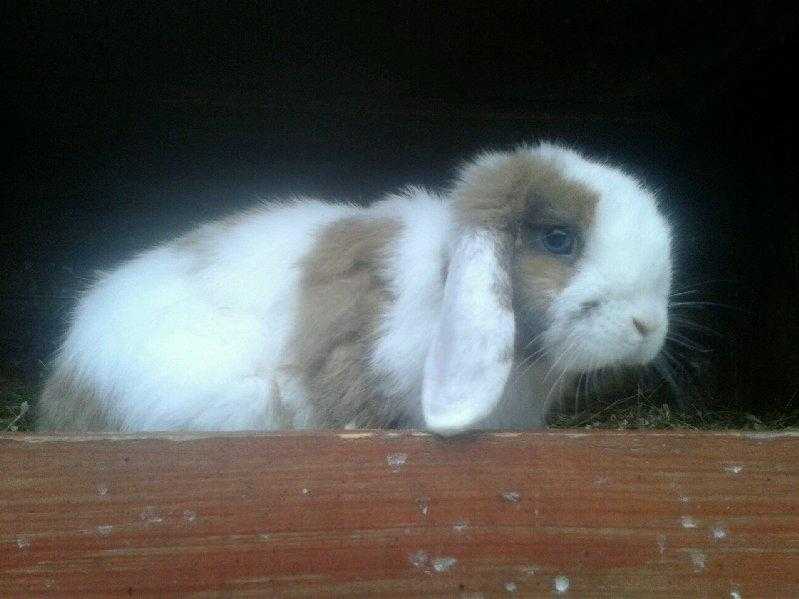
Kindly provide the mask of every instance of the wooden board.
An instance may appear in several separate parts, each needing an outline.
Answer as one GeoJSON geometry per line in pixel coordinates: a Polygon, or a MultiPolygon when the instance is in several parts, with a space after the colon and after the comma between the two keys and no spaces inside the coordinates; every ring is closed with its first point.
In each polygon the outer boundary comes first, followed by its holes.
{"type": "Polygon", "coordinates": [[[798,434],[573,432],[501,433],[446,440],[422,434],[355,431],[248,435],[72,436],[0,435],[0,596],[54,593],[70,595],[253,594],[272,596],[488,596],[503,595],[747,597],[799,596],[799,444],[798,434]]]}

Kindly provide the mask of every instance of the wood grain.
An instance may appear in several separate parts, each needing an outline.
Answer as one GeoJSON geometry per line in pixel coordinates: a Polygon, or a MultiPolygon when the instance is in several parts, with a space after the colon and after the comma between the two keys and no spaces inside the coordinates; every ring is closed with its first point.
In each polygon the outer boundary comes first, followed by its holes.
{"type": "Polygon", "coordinates": [[[755,597],[799,595],[799,434],[573,432],[501,433],[446,440],[422,434],[354,431],[247,435],[75,436],[0,435],[0,596],[58,594],[75,596],[112,595],[422,596],[491,596],[500,595],[755,597]]]}

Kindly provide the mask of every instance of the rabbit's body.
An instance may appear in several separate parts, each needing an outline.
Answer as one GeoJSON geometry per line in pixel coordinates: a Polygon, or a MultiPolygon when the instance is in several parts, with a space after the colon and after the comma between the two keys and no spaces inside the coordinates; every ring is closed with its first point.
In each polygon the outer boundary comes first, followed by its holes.
{"type": "MultiPolygon", "coordinates": [[[[471,428],[522,428],[541,425],[559,386],[575,368],[554,368],[574,338],[557,331],[575,318],[575,308],[558,302],[592,284],[615,305],[635,295],[637,329],[645,311],[667,296],[670,279],[668,231],[649,196],[623,175],[552,145],[522,151],[524,175],[494,173],[518,155],[491,154],[475,163],[452,193],[437,195],[415,187],[366,208],[305,200],[269,205],[204,227],[142,254],[101,278],[79,302],[39,405],[39,429],[150,430],[265,430],[318,427],[425,427],[448,432],[471,428]],[[585,256],[565,261],[524,245],[515,223],[532,203],[503,196],[506,183],[523,196],[559,194],[571,202],[558,218],[585,223],[585,256]],[[628,260],[642,260],[617,276],[604,266],[591,267],[592,250],[602,262],[631,227],[600,224],[608,218],[630,218],[643,244],[657,247],[628,260]],[[595,279],[621,277],[633,290],[608,293],[607,282],[595,279]],[[632,198],[595,201],[595,195],[626,191],[632,198]],[[587,191],[592,176],[608,179],[587,191]],[[539,360],[542,339],[550,345],[539,360]],[[603,230],[588,234],[598,221],[603,230]],[[527,187],[517,191],[519,176],[527,187]]],[[[606,362],[640,360],[627,353],[651,353],[663,343],[655,339],[646,350],[624,320],[624,337],[606,362]]],[[[570,363],[588,362],[577,370],[604,365],[597,348],[585,348],[570,363]]],[[[580,335],[605,335],[608,317],[580,335]]],[[[580,307],[596,300],[579,297],[580,307]]]]}
{"type": "MultiPolygon", "coordinates": [[[[393,197],[366,209],[311,200],[266,206],[227,220],[207,225],[178,239],[145,252],[99,279],[80,300],[40,407],[42,428],[87,428],[137,430],[225,430],[324,427],[304,381],[325,365],[296,352],[292,342],[333,351],[350,340],[322,340],[315,322],[298,331],[301,304],[332,299],[353,312],[358,297],[324,297],[327,288],[303,298],[303,285],[309,260],[337,262],[350,249],[323,243],[326,232],[356,228],[356,236],[346,241],[358,244],[358,235],[372,227],[386,241],[371,268],[384,281],[391,298],[378,332],[366,342],[373,351],[373,365],[367,365],[370,389],[356,391],[375,395],[368,401],[384,402],[384,410],[368,410],[380,418],[369,425],[421,424],[418,406],[404,405],[418,399],[425,356],[440,308],[446,243],[453,215],[441,198],[418,189],[406,195],[393,197]]],[[[353,425],[366,415],[362,405],[354,405],[351,416],[336,411],[337,425],[353,425]]],[[[363,267],[345,259],[331,276],[363,267]]],[[[327,322],[332,329],[354,323],[327,322]]],[[[351,318],[351,314],[338,314],[340,322],[351,318]]],[[[346,371],[344,385],[354,374],[346,371]]],[[[332,315],[323,309],[322,319],[332,315]]],[[[328,388],[332,396],[341,390],[328,388]]]]}

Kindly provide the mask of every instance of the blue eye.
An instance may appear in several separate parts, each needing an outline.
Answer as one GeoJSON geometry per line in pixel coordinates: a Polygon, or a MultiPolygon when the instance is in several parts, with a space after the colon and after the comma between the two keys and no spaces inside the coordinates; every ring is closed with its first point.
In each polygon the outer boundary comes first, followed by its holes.
{"type": "Polygon", "coordinates": [[[547,250],[552,253],[562,255],[567,255],[572,253],[575,243],[574,235],[569,230],[562,227],[554,227],[543,230],[542,234],[542,243],[547,250]]]}

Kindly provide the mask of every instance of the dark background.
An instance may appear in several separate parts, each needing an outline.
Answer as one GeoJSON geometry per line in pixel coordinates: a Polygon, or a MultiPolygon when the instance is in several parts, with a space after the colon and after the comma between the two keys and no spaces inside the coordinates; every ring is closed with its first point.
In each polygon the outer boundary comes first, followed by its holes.
{"type": "Polygon", "coordinates": [[[722,332],[720,337],[693,332],[692,338],[712,351],[702,353],[673,347],[703,399],[759,409],[788,404],[796,393],[799,358],[794,347],[799,327],[795,305],[799,296],[799,213],[795,204],[797,8],[772,2],[567,2],[430,9],[401,3],[390,8],[308,2],[241,10],[198,5],[182,8],[143,3],[108,7],[92,3],[19,9],[7,19],[3,123],[8,150],[0,247],[0,370],[36,382],[43,363],[55,348],[74,298],[96,270],[202,222],[274,195],[298,193],[365,202],[407,183],[444,186],[459,162],[477,150],[545,138],[559,139],[622,164],[660,191],[678,234],[679,289],[701,291],[686,297],[730,305],[684,309],[696,320],[722,332]]]}

